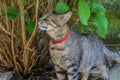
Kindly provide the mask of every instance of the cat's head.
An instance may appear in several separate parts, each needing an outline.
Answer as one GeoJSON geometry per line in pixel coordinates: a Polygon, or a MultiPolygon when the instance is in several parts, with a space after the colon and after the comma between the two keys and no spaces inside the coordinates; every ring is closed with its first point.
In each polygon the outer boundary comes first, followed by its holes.
{"type": "Polygon", "coordinates": [[[41,18],[40,19],[38,23],[38,28],[42,30],[51,31],[64,26],[71,17],[72,16],[72,12],[67,12],[67,13],[60,15],[54,13],[50,14],[47,14],[45,15],[41,18]]]}

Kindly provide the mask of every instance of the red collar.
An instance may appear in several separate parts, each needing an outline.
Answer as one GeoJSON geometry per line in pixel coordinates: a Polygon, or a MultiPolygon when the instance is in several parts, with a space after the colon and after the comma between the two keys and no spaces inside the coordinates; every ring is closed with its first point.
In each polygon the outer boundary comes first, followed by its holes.
{"type": "Polygon", "coordinates": [[[67,40],[69,37],[71,33],[69,31],[64,37],[58,40],[53,40],[53,43],[56,44],[61,43],[67,40]]]}

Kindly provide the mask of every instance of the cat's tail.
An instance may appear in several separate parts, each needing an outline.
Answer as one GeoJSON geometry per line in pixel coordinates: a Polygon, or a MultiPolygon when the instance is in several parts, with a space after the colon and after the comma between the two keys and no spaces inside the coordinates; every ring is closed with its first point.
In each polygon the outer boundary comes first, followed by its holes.
{"type": "Polygon", "coordinates": [[[104,50],[105,57],[109,60],[113,61],[113,60],[118,62],[119,64],[120,62],[120,51],[113,52],[108,49],[108,48],[104,46],[103,50],[104,50]]]}

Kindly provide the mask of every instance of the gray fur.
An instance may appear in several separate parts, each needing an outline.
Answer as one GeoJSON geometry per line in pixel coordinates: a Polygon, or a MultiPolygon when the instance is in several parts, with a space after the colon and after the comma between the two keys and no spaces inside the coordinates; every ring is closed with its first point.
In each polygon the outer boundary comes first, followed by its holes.
{"type": "Polygon", "coordinates": [[[55,45],[51,39],[49,47],[50,51],[50,54],[55,67],[55,69],[58,80],[78,80],[78,73],[79,71],[82,72],[82,79],[80,80],[87,80],[89,75],[89,73],[92,67],[96,67],[102,72],[102,76],[106,79],[108,79],[109,78],[107,73],[107,69],[105,63],[105,55],[108,59],[109,57],[113,60],[117,60],[116,61],[120,62],[120,52],[112,52],[106,48],[104,44],[96,37],[98,36],[90,35],[86,35],[78,34],[72,30],[69,29],[66,23],[69,19],[71,16],[70,12],[67,13],[62,16],[61,14],[60,16],[55,14],[52,14],[47,17],[43,19],[40,19],[39,24],[38,22],[38,27],[42,30],[46,30],[48,34],[51,38],[56,40],[61,38],[65,36],[68,31],[72,32],[71,33],[70,37],[65,41],[61,43],[55,45]],[[51,19],[48,21],[44,20],[47,18],[51,19]],[[67,74],[67,78],[65,78],[65,74],[67,74]],[[61,16],[63,17],[64,21],[62,20],[61,16]],[[46,27],[49,27],[47,30],[46,27]],[[67,14],[67,18],[65,17],[67,14]],[[58,23],[61,22],[62,24],[58,23]]]}

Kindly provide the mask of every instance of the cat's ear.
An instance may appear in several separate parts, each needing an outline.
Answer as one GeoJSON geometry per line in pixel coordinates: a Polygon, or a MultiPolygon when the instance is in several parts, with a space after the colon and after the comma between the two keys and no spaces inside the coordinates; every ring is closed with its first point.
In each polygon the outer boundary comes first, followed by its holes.
{"type": "Polygon", "coordinates": [[[67,21],[71,18],[72,14],[72,12],[70,11],[66,13],[61,15],[57,15],[58,20],[60,21],[60,25],[62,25],[66,24],[67,21]]]}

